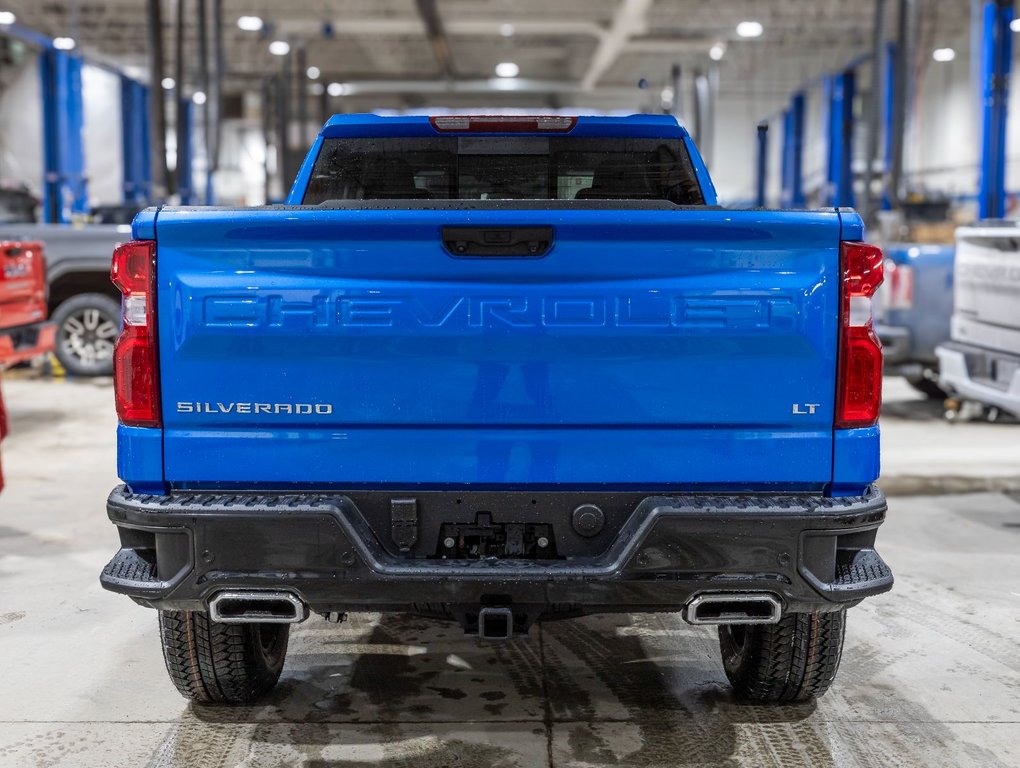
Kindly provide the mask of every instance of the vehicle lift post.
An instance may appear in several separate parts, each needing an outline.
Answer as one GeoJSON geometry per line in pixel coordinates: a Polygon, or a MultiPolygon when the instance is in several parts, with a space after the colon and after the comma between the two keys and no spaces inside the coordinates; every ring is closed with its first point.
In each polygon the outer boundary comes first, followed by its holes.
{"type": "Polygon", "coordinates": [[[782,163],[782,205],[786,208],[804,208],[806,204],[803,175],[803,160],[805,117],[805,96],[802,91],[793,95],[790,105],[784,114],[783,123],[784,129],[782,163]]]}
{"type": "Polygon", "coordinates": [[[769,124],[766,120],[757,124],[757,166],[756,189],[756,207],[764,208],[766,203],[767,168],[768,164],[768,136],[769,124]]]}
{"type": "Polygon", "coordinates": [[[984,4],[982,19],[982,35],[980,77],[982,96],[981,129],[982,142],[981,151],[979,202],[979,219],[1002,219],[1006,212],[1006,198],[1005,181],[1008,101],[1012,51],[1012,33],[1010,26],[1014,18],[1014,0],[990,0],[984,4]]]}

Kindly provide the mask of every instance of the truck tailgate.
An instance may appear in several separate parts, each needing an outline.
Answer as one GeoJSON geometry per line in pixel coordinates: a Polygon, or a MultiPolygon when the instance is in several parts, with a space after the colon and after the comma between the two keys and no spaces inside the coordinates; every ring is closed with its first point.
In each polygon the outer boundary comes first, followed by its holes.
{"type": "Polygon", "coordinates": [[[7,242],[0,242],[0,328],[10,328],[32,324],[45,320],[47,311],[46,299],[47,295],[43,246],[40,242],[7,242]]]}
{"type": "Polygon", "coordinates": [[[1005,224],[962,228],[957,231],[957,245],[955,261],[954,313],[952,320],[952,339],[1015,355],[1020,355],[1020,232],[1016,225],[1005,224]]]}
{"type": "Polygon", "coordinates": [[[285,208],[255,210],[163,209],[156,220],[159,331],[166,480],[177,487],[252,486],[251,477],[274,487],[400,487],[450,484],[718,488],[742,486],[819,489],[832,479],[840,225],[839,214],[700,210],[520,209],[511,207],[285,208]],[[551,248],[543,255],[464,257],[444,247],[443,228],[471,228],[496,241],[525,229],[551,229],[551,248]]]}

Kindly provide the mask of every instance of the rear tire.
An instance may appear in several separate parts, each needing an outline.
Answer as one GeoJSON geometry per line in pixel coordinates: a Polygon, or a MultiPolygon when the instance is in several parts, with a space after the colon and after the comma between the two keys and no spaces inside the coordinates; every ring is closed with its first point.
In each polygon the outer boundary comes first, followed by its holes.
{"type": "Polygon", "coordinates": [[[183,696],[195,702],[241,704],[254,701],[273,690],[280,676],[286,655],[289,636],[289,624],[262,623],[246,624],[224,624],[211,621],[207,614],[194,611],[159,611],[159,622],[162,647],[167,670],[174,685],[183,696]]]}
{"type": "Polygon", "coordinates": [[[51,318],[57,326],[56,342],[54,352],[57,358],[68,374],[75,376],[103,376],[112,374],[114,346],[119,333],[121,308],[118,302],[103,294],[87,293],[73,296],[60,304],[54,311],[51,318]]]}
{"type": "Polygon", "coordinates": [[[845,629],[845,609],[829,613],[793,613],[784,615],[778,623],[769,625],[732,625],[719,627],[720,646],[725,672],[739,698],[762,703],[786,703],[810,701],[824,694],[834,680],[841,658],[845,629]]]}

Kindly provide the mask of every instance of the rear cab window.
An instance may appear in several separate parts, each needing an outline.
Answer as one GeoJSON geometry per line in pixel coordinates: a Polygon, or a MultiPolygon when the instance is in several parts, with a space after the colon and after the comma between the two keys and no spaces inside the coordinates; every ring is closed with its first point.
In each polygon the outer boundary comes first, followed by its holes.
{"type": "Polygon", "coordinates": [[[558,136],[484,136],[475,135],[395,138],[325,138],[314,164],[302,203],[313,206],[332,201],[409,199],[456,200],[638,200],[665,201],[680,206],[704,206],[705,200],[685,144],[678,138],[601,138],[558,136]]]}

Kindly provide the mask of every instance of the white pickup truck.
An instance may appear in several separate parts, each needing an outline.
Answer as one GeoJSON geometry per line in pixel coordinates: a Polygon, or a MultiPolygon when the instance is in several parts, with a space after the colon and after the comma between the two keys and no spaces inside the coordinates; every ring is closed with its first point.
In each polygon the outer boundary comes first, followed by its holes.
{"type": "Polygon", "coordinates": [[[978,402],[992,413],[1004,411],[1020,417],[1020,225],[1016,222],[988,222],[958,230],[955,264],[954,311],[951,326],[951,341],[936,348],[940,366],[940,385],[960,402],[978,402]]]}

